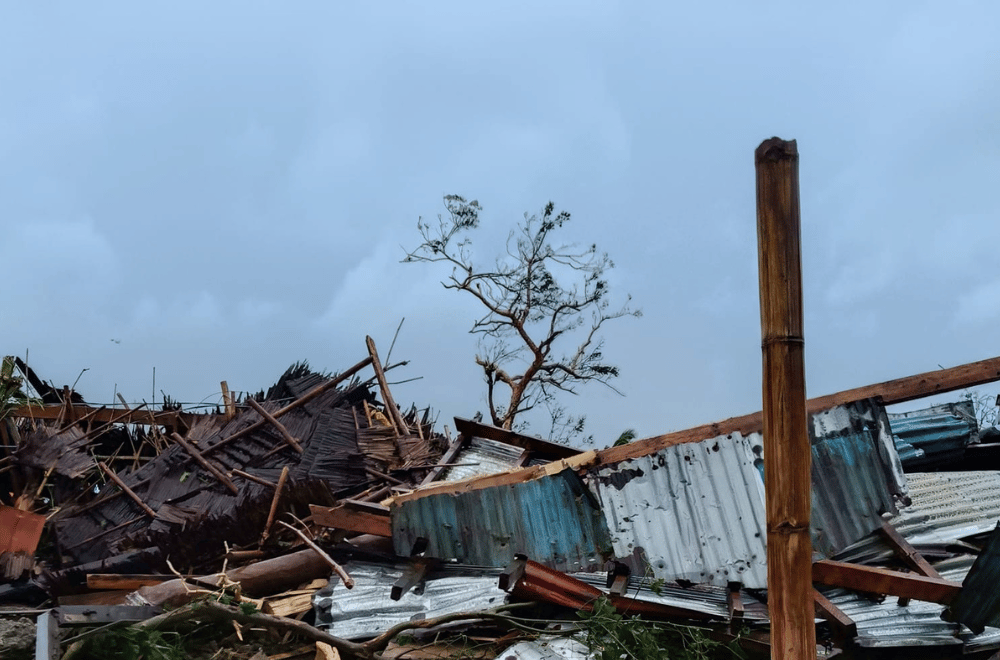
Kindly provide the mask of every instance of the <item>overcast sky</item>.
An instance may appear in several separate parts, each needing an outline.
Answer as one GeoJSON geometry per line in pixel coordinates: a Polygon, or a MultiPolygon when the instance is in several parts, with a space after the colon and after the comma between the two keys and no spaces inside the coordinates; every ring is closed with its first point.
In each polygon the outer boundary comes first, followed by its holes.
{"type": "Polygon", "coordinates": [[[621,398],[596,384],[566,404],[586,414],[600,446],[631,426],[643,437],[761,409],[761,365],[753,151],[768,136],[799,141],[807,382],[811,396],[1000,355],[1000,5],[992,2],[774,3],[575,2],[505,2],[343,3],[339,2],[5,3],[0,11],[0,204],[4,275],[0,295],[2,352],[21,355],[57,386],[74,383],[89,402],[111,402],[116,390],[135,402],[164,392],[184,402],[219,402],[221,379],[236,391],[265,389],[296,359],[325,371],[341,371],[366,356],[365,335],[372,334],[384,357],[400,319],[406,317],[391,360],[410,360],[393,378],[422,378],[393,388],[397,401],[439,411],[439,424],[485,409],[483,381],[473,362],[475,304],[437,284],[448,272],[426,264],[400,264],[404,248],[419,243],[416,222],[443,212],[441,197],[452,192],[479,200],[485,211],[477,256],[492,259],[513,223],[551,200],[574,215],[566,238],[606,249],[617,264],[610,278],[616,295],[630,294],[645,316],[608,325],[605,356],[621,367],[621,398]]]}

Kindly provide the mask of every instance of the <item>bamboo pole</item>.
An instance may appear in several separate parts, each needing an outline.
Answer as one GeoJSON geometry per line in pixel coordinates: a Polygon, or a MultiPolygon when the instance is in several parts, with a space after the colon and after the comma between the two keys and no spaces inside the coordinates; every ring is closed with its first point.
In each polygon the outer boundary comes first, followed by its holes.
{"type": "Polygon", "coordinates": [[[811,449],[807,431],[800,242],[800,221],[797,142],[772,138],[761,143],[755,152],[760,301],[763,368],[763,427],[767,528],[768,604],[771,627],[772,658],[779,660],[816,658],[810,528],[811,484],[811,449]]]}

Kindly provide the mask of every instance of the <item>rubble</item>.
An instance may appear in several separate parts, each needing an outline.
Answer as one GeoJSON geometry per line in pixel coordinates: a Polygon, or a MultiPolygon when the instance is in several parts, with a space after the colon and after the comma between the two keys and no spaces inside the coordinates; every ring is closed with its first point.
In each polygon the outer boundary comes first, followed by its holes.
{"type": "MultiPolygon", "coordinates": [[[[0,602],[13,609],[0,622],[27,615],[37,620],[36,658],[57,658],[84,640],[66,642],[113,621],[152,629],[200,620],[223,621],[240,635],[252,624],[330,647],[299,646],[311,655],[376,658],[400,630],[417,638],[457,627],[506,651],[501,657],[554,657],[581,650],[579,639],[544,642],[543,627],[558,619],[571,632],[583,625],[577,614],[605,601],[620,613],[692,627],[715,639],[736,640],[750,655],[766,653],[768,628],[762,438],[759,413],[587,453],[457,417],[455,438],[435,433],[428,412],[396,406],[373,342],[367,340],[367,357],[334,378],[294,364],[267,393],[237,399],[223,382],[224,402],[216,412],[194,413],[167,406],[88,406],[77,393],[48,386],[24,364],[11,360],[3,384],[17,402],[0,421],[0,602]],[[512,607],[540,620],[532,633],[518,630],[512,607]]],[[[962,655],[1000,651],[1000,600],[996,595],[1000,471],[920,473],[911,470],[968,467],[968,452],[985,437],[966,401],[898,415],[884,406],[1000,379],[1000,357],[809,400],[812,459],[812,546],[818,637],[844,657],[866,657],[927,647],[962,655]]]]}

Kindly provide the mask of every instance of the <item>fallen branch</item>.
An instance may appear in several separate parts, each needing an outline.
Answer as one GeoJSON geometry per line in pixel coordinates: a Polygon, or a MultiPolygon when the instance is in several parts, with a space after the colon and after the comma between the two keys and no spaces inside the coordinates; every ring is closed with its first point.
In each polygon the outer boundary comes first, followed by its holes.
{"type": "Polygon", "coordinates": [[[296,528],[282,521],[276,521],[281,525],[293,531],[338,574],[341,578],[346,588],[351,589],[355,586],[355,582],[346,571],[311,539],[305,534],[296,528]]]}

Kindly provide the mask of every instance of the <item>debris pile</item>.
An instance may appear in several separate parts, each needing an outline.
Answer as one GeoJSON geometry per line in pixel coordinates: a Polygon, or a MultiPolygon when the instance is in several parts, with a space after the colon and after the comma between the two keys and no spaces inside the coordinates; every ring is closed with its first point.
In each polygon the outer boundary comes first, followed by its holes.
{"type": "MultiPolygon", "coordinates": [[[[728,654],[729,643],[752,657],[769,654],[764,469],[760,413],[586,453],[466,419],[455,419],[456,438],[435,434],[429,410],[404,412],[394,401],[372,340],[367,358],[333,378],[294,364],[267,393],[236,399],[223,384],[224,404],[214,413],[193,414],[171,406],[90,407],[74,392],[45,385],[23,362],[4,361],[0,472],[0,599],[14,615],[37,617],[36,658],[57,658],[78,653],[110,623],[146,634],[199,621],[224,621],[241,641],[258,628],[299,640],[293,650],[258,649],[228,657],[381,657],[402,631],[413,641],[454,628],[485,646],[482,657],[554,658],[568,652],[597,655],[586,625],[597,617],[639,617],[690,630],[728,654]]],[[[927,646],[939,657],[989,655],[1000,651],[1000,531],[1000,472],[968,468],[996,435],[981,427],[968,401],[914,412],[892,413],[885,406],[1000,380],[1000,357],[809,400],[812,482],[813,579],[821,657],[907,657],[927,646]]]]}

